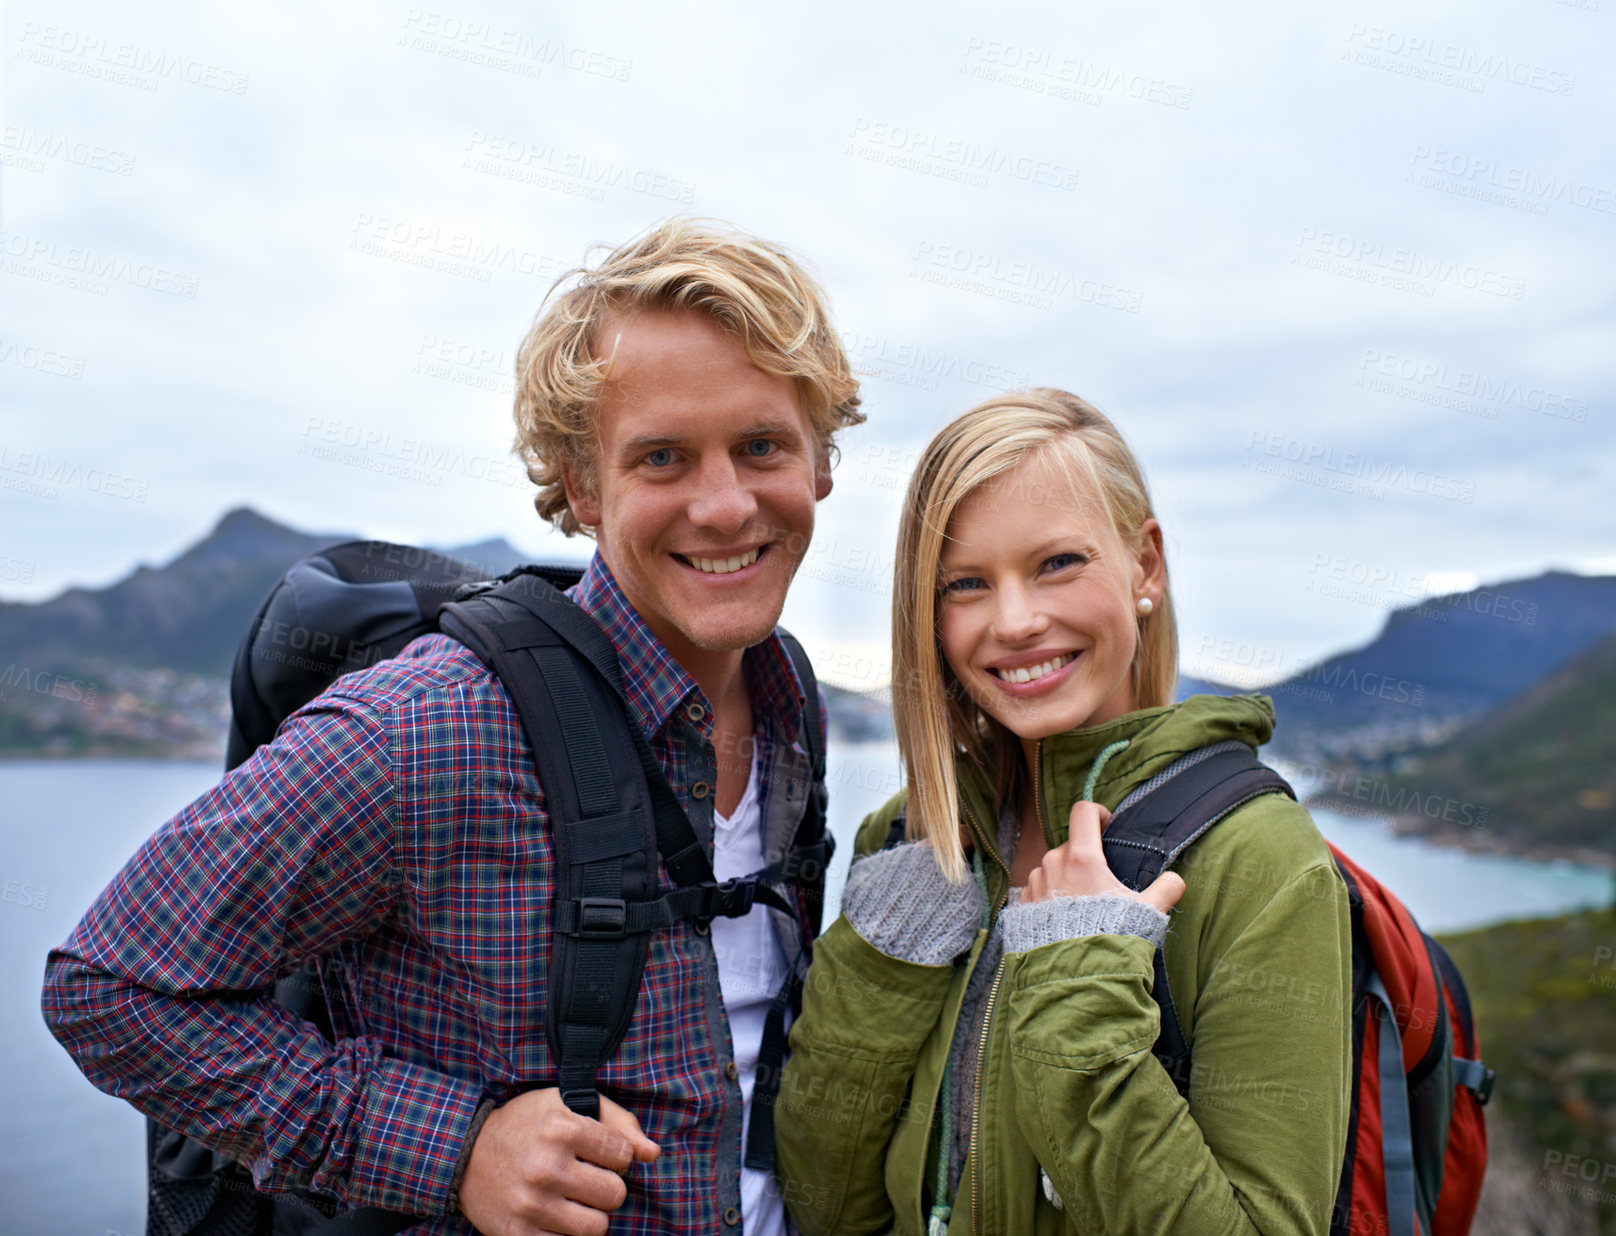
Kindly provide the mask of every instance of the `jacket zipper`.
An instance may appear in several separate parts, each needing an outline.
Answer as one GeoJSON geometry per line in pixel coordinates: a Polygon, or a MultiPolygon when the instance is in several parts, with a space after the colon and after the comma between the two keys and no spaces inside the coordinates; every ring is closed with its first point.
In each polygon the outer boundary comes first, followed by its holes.
{"type": "MultiPolygon", "coordinates": [[[[973,1119],[969,1163],[972,1185],[972,1236],[980,1236],[982,1229],[980,1217],[981,1197],[980,1162],[980,1130],[982,1091],[986,1068],[987,1048],[995,1005],[1005,963],[1001,955],[985,1005],[983,1024],[979,1040],[977,1067],[974,1090],[973,1119]]],[[[1034,774],[1035,809],[1040,830],[1044,830],[1043,790],[1041,773],[1042,757],[1042,739],[1035,744],[1034,774]]],[[[1008,900],[1009,863],[1000,855],[1000,863],[1006,874],[1006,894],[996,909],[1001,911],[1008,900]]]]}
{"type": "Polygon", "coordinates": [[[1034,777],[1035,781],[1035,812],[1040,829],[1044,832],[1046,843],[1049,835],[1045,823],[1045,818],[1041,769],[1042,757],[1042,746],[1043,738],[1035,741],[1034,777]]]}
{"type": "Polygon", "coordinates": [[[1004,966],[1004,960],[1001,956],[985,1006],[983,1026],[980,1038],[975,1083],[972,1132],[970,1151],[970,1167],[972,1186],[972,1235],[979,1236],[982,1232],[980,1217],[980,1130],[982,1085],[985,1074],[986,1054],[991,1021],[1004,966]]]}
{"type": "MultiPolygon", "coordinates": [[[[979,1036],[977,1065],[973,1091],[973,1120],[968,1165],[972,1183],[972,1234],[978,1234],[982,1231],[980,1219],[980,1129],[982,1090],[985,1073],[987,1047],[995,1004],[1005,964],[1002,955],[997,965],[984,1010],[983,1025],[979,1036]]],[[[996,852],[996,845],[989,844],[1005,874],[1006,890],[995,909],[995,917],[1008,901],[1009,865],[1005,858],[996,852]]],[[[966,805],[966,812],[975,823],[975,816],[966,805]]]]}

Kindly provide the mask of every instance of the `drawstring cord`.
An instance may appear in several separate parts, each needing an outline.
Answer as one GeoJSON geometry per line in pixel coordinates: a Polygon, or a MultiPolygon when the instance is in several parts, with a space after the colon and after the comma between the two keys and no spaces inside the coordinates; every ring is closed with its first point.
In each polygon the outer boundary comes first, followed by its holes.
{"type": "Polygon", "coordinates": [[[1106,746],[1095,759],[1084,785],[1081,801],[1092,801],[1096,785],[1106,763],[1114,756],[1128,747],[1131,740],[1123,739],[1106,746]]]}

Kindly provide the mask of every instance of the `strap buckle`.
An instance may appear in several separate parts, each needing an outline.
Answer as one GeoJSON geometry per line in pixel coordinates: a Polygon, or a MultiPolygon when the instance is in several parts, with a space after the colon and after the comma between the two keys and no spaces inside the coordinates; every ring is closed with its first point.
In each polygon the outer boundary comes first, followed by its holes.
{"type": "Polygon", "coordinates": [[[705,898],[706,905],[698,918],[705,924],[715,917],[740,918],[750,912],[756,898],[758,885],[755,879],[737,877],[711,886],[709,895],[705,898]]]}
{"type": "Polygon", "coordinates": [[[584,897],[576,900],[576,920],[572,931],[568,933],[586,939],[600,940],[621,939],[626,935],[627,911],[627,902],[620,898],[584,897]]]}
{"type": "Polygon", "coordinates": [[[481,580],[460,585],[452,597],[453,602],[464,601],[493,591],[499,584],[500,580],[481,580]]]}
{"type": "Polygon", "coordinates": [[[1453,1060],[1453,1070],[1456,1084],[1471,1090],[1480,1105],[1486,1105],[1492,1093],[1496,1077],[1495,1072],[1480,1060],[1467,1059],[1455,1056],[1453,1060]]]}

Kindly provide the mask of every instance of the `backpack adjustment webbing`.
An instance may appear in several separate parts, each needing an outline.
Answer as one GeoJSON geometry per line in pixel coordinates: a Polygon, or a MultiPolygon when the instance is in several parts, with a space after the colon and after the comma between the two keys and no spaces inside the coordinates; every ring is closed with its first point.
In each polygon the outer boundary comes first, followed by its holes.
{"type": "Polygon", "coordinates": [[[1368,991],[1374,998],[1379,1022],[1378,1049],[1380,1109],[1385,1190],[1389,1236],[1417,1236],[1430,1229],[1421,1219],[1416,1203],[1417,1192],[1409,1098],[1400,1035],[1391,1000],[1378,971],[1372,971],[1368,983],[1368,991]]]}
{"type": "Polygon", "coordinates": [[[1496,1077],[1494,1070],[1486,1066],[1481,1060],[1464,1058],[1455,1056],[1452,1060],[1453,1072],[1455,1083],[1471,1090],[1479,1104],[1485,1106],[1491,1097],[1496,1077]]]}
{"type": "Polygon", "coordinates": [[[798,910],[771,885],[784,881],[774,873],[784,862],[752,875],[671,890],[653,901],[633,902],[607,897],[582,897],[555,903],[552,930],[578,939],[620,939],[629,934],[648,933],[689,919],[705,923],[717,917],[745,917],[755,904],[765,904],[796,917],[798,910]]]}

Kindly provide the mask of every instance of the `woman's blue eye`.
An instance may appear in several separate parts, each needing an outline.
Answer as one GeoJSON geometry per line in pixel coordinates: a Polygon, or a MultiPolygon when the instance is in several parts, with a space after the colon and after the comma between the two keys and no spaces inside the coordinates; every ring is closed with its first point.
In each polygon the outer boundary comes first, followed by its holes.
{"type": "Polygon", "coordinates": [[[1074,565],[1078,565],[1088,561],[1084,555],[1072,553],[1065,553],[1055,555],[1046,560],[1046,566],[1053,570],[1062,570],[1074,565]]]}
{"type": "Polygon", "coordinates": [[[753,439],[748,442],[746,448],[749,455],[760,458],[770,454],[775,450],[775,445],[772,441],[765,439],[753,439]]]}
{"type": "Polygon", "coordinates": [[[943,589],[944,593],[954,593],[974,590],[983,585],[983,581],[978,577],[962,577],[946,583],[943,589]]]}
{"type": "Polygon", "coordinates": [[[673,462],[673,455],[670,448],[659,448],[648,453],[645,458],[646,462],[654,467],[664,467],[673,462]]]}

